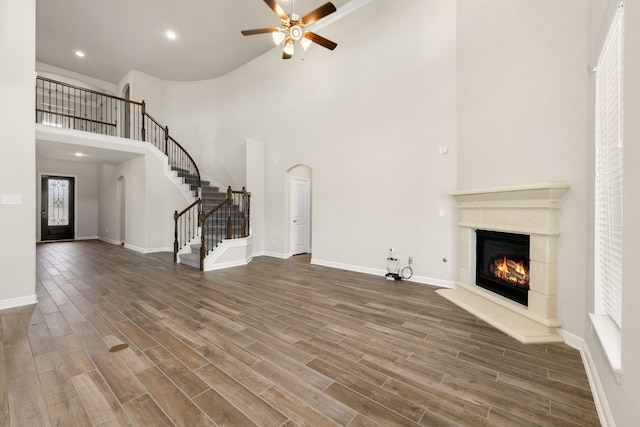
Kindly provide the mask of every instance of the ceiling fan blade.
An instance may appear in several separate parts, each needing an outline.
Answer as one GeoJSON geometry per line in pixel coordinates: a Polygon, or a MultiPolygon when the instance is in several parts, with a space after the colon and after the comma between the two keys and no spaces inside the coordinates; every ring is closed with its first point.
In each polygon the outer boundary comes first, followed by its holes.
{"type": "Polygon", "coordinates": [[[330,50],[334,50],[337,46],[338,45],[334,42],[329,40],[319,35],[309,31],[307,31],[304,36],[306,38],[330,50]]]}
{"type": "Polygon", "coordinates": [[[308,13],[301,18],[301,20],[305,25],[309,25],[326,16],[337,11],[336,7],[330,2],[327,3],[308,13]]]}
{"type": "Polygon", "coordinates": [[[282,59],[284,60],[291,59],[292,55],[289,54],[285,52],[283,52],[283,54],[282,59]]]}
{"type": "Polygon", "coordinates": [[[241,33],[246,36],[259,34],[270,33],[279,31],[281,29],[278,27],[271,27],[269,28],[256,29],[248,30],[242,30],[241,33]]]}
{"type": "Polygon", "coordinates": [[[285,21],[289,21],[289,17],[285,12],[281,6],[274,0],[264,0],[267,5],[272,9],[279,18],[285,21]]]}

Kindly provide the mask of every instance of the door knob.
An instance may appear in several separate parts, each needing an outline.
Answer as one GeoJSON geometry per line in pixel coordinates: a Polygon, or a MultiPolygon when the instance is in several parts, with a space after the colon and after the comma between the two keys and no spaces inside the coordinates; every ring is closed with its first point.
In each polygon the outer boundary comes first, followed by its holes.
{"type": "Polygon", "coordinates": [[[46,218],[46,211],[43,209],[41,213],[41,217],[44,218],[46,218]]]}

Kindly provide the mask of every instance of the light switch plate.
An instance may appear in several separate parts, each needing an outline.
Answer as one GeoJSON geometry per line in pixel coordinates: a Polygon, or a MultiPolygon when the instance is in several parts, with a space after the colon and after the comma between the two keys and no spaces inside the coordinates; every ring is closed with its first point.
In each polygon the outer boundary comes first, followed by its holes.
{"type": "Polygon", "coordinates": [[[19,194],[4,194],[0,195],[0,204],[11,205],[17,205],[22,204],[22,196],[19,194]]]}

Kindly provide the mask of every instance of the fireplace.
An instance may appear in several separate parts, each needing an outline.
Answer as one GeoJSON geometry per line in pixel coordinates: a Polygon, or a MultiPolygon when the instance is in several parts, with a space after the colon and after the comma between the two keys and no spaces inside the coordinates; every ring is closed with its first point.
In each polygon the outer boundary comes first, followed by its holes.
{"type": "Polygon", "coordinates": [[[528,302],[528,296],[530,276],[529,271],[529,254],[530,236],[526,235],[482,230],[476,230],[476,284],[486,289],[526,306],[528,302]]]}
{"type": "Polygon", "coordinates": [[[560,208],[560,198],[570,188],[567,182],[544,182],[536,184],[459,191],[452,194],[459,204],[460,260],[460,274],[454,288],[437,290],[439,294],[513,337],[524,343],[563,341],[556,331],[560,324],[555,315],[556,307],[556,283],[558,224],[558,212],[560,208]],[[503,279],[489,278],[489,285],[483,284],[484,276],[495,276],[496,270],[510,281],[515,281],[518,285],[512,285],[509,293],[518,295],[514,297],[487,289],[491,287],[504,286],[503,279]],[[500,237],[499,247],[496,242],[496,236],[500,237]],[[486,243],[479,243],[483,238],[486,243]]]}

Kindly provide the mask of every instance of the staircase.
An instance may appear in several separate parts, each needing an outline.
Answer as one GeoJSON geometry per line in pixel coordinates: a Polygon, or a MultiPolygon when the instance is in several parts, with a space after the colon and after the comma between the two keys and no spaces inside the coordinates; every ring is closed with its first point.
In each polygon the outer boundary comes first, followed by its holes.
{"type": "MultiPolygon", "coordinates": [[[[161,125],[147,113],[145,103],[130,100],[37,76],[36,81],[36,122],[60,128],[72,129],[147,142],[164,154],[170,167],[186,186],[184,195],[189,198],[188,191],[195,201],[181,212],[176,211],[174,215],[175,228],[174,237],[174,261],[203,270],[206,258],[226,240],[247,238],[249,233],[249,217],[250,195],[244,188],[240,191],[233,191],[230,186],[225,193],[202,179],[196,163],[186,150],[169,134],[169,128],[161,125]]],[[[241,255],[245,264],[250,260],[250,256],[241,255]]],[[[244,264],[240,261],[234,265],[244,264]]]]}
{"type": "MultiPolygon", "coordinates": [[[[200,204],[198,212],[198,225],[189,238],[182,239],[184,243],[177,253],[175,259],[178,263],[203,270],[205,258],[226,239],[237,239],[246,237],[248,233],[249,198],[250,194],[245,191],[234,191],[229,187],[226,192],[220,191],[219,187],[211,185],[210,181],[202,180],[198,181],[188,170],[172,167],[173,172],[187,184],[192,195],[200,204]],[[199,182],[201,186],[197,186],[194,182],[199,182]]],[[[178,220],[179,216],[176,211],[176,229],[178,226],[178,220]]]]}
{"type": "MultiPolygon", "coordinates": [[[[209,181],[201,180],[201,211],[207,212],[216,207],[225,201],[228,193],[220,191],[219,187],[212,186],[209,181]]],[[[202,245],[201,242],[188,244],[191,251],[179,254],[178,259],[178,263],[195,268],[200,269],[200,254],[202,245]]],[[[183,179],[185,183],[193,182],[194,178],[184,171],[177,170],[177,175],[183,179]]],[[[198,196],[198,189],[195,185],[191,184],[190,189],[196,199],[198,196]]],[[[199,240],[196,236],[195,240],[199,240]]],[[[200,233],[201,236],[205,233],[200,233]]],[[[174,167],[172,170],[176,170],[174,167]]]]}

